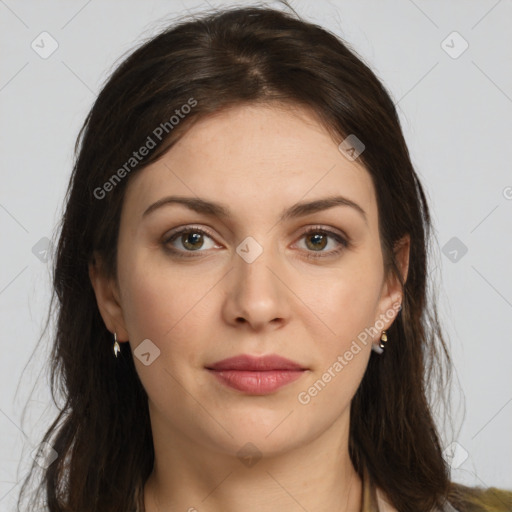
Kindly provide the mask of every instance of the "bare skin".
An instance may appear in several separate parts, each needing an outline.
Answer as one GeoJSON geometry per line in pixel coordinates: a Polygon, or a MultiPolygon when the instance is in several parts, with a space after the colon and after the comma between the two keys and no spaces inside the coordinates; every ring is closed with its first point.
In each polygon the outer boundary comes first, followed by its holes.
{"type": "MultiPolygon", "coordinates": [[[[148,366],[134,356],[137,372],[148,394],[156,463],[145,487],[145,511],[235,512],[360,511],[362,485],[348,454],[350,404],[367,367],[372,344],[378,344],[381,330],[389,328],[398,312],[402,291],[396,276],[385,273],[379,237],[377,202],[370,175],[360,163],[348,160],[314,116],[307,110],[252,105],[233,108],[198,122],[161,159],[131,177],[123,206],[118,244],[118,281],[105,278],[99,267],[89,268],[100,311],[107,327],[134,350],[147,338],[161,353],[148,366]],[[205,367],[217,361],[240,354],[260,355],[277,354],[297,362],[307,369],[298,379],[269,394],[252,395],[230,388],[214,377],[205,367]],[[168,196],[199,198],[221,204],[230,211],[227,217],[195,212],[182,204],[168,203],[143,214],[152,204],[168,196]],[[308,202],[341,195],[360,207],[340,205],[280,221],[283,212],[299,202],[308,202]],[[241,245],[252,254],[261,246],[262,253],[250,263],[236,251],[248,236],[258,245],[241,245]],[[355,351],[353,343],[362,331],[376,325],[382,327],[355,351]],[[331,377],[319,392],[308,391],[327,371],[331,377]],[[332,235],[316,228],[333,232],[349,242],[346,247],[332,235]],[[169,240],[179,226],[190,230],[169,240]],[[342,370],[334,364],[343,356],[342,370]]],[[[407,276],[409,244],[406,238],[396,251],[403,277],[407,276]]]]}

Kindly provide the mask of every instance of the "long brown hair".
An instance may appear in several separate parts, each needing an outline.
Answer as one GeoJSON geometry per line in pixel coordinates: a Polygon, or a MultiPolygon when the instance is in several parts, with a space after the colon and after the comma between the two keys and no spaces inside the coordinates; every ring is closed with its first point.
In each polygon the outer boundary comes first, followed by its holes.
{"type": "Polygon", "coordinates": [[[117,240],[124,191],[131,176],[162,156],[195,121],[228,106],[258,102],[285,102],[311,108],[338,143],[352,133],[366,145],[359,158],[370,174],[377,194],[381,244],[387,268],[400,278],[393,250],[397,242],[407,233],[411,239],[409,276],[403,287],[403,308],[388,332],[390,341],[383,355],[372,354],[366,373],[351,405],[350,456],[360,475],[366,465],[372,478],[401,512],[429,511],[445,502],[450,490],[449,475],[429,400],[432,382],[442,389],[450,372],[441,370],[443,359],[450,363],[434,304],[428,296],[427,267],[431,223],[426,197],[412,164],[393,101],[377,77],[356,53],[333,34],[292,14],[259,6],[218,11],[177,23],[141,45],[121,63],[103,87],[80,132],[76,147],[77,156],[67,192],[53,275],[54,293],[51,306],[57,315],[50,365],[53,397],[59,390],[65,396],[59,414],[43,438],[59,455],[44,472],[40,489],[50,512],[74,511],[89,512],[130,511],[141,505],[142,488],[153,468],[154,454],[146,393],[138,377],[128,344],[124,344],[119,359],[112,357],[112,338],[99,313],[87,269],[95,250],[102,256],[108,275],[116,276],[117,240]],[[144,155],[132,162],[133,152],[144,145],[153,147],[144,155]]]}

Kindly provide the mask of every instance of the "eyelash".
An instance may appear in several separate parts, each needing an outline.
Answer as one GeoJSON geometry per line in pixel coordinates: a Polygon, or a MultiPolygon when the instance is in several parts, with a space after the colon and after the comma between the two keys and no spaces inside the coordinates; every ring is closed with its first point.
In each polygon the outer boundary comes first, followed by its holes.
{"type": "MultiPolygon", "coordinates": [[[[338,233],[329,230],[318,226],[309,228],[301,234],[301,239],[312,234],[319,234],[328,236],[332,238],[341,245],[339,248],[328,252],[324,252],[308,251],[306,258],[312,260],[328,257],[333,257],[338,255],[343,251],[350,246],[349,241],[338,233]]],[[[205,229],[191,226],[180,229],[163,240],[163,244],[167,250],[171,252],[174,256],[183,258],[198,257],[194,253],[199,253],[205,251],[182,251],[168,245],[185,233],[199,233],[213,239],[213,235],[206,230],[205,229]]]]}

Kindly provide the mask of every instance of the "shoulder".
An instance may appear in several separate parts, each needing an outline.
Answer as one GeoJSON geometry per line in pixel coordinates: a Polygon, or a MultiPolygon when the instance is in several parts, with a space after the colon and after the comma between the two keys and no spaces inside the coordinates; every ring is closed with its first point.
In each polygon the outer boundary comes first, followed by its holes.
{"type": "Polygon", "coordinates": [[[448,498],[449,504],[446,509],[442,509],[442,512],[472,512],[510,512],[512,509],[512,491],[508,490],[498,489],[494,487],[485,488],[479,487],[470,487],[460,484],[452,482],[450,489],[448,498]]]}
{"type": "MultiPolygon", "coordinates": [[[[512,491],[508,490],[498,489],[494,487],[487,488],[469,487],[456,483],[452,483],[449,491],[448,500],[443,506],[434,512],[508,512],[512,511],[512,491]]],[[[384,492],[380,488],[376,488],[376,494],[379,512],[398,512],[396,508],[391,505],[384,492]]]]}

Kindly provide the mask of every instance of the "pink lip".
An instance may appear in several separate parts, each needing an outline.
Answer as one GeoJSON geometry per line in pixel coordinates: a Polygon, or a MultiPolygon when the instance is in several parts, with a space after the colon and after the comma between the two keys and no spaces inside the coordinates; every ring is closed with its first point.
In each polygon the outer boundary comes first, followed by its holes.
{"type": "Polygon", "coordinates": [[[206,368],[218,379],[227,386],[249,394],[265,394],[270,393],[293,381],[298,379],[308,369],[295,362],[276,355],[257,357],[246,355],[242,355],[222,360],[206,368]]]}
{"type": "Polygon", "coordinates": [[[217,362],[207,367],[208,369],[217,370],[232,370],[255,371],[286,370],[301,370],[308,369],[295,362],[277,355],[259,356],[252,356],[243,354],[241,355],[225,359],[217,362]]]}

